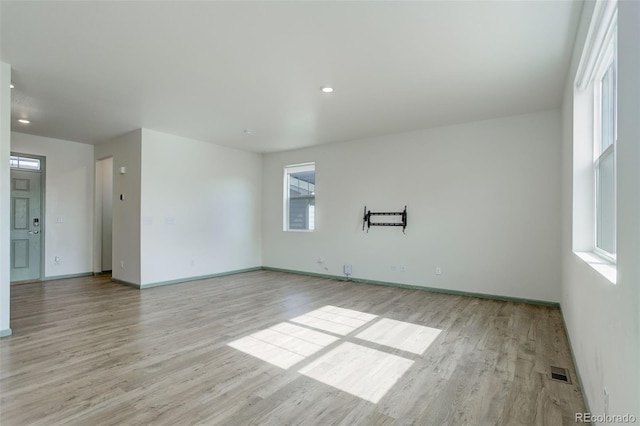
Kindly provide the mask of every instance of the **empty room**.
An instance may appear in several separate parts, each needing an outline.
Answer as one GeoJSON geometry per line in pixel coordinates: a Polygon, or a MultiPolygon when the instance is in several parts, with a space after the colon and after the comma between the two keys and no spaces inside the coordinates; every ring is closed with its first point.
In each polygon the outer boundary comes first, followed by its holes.
{"type": "Polygon", "coordinates": [[[630,0],[416,1],[0,1],[0,425],[508,425],[637,424],[640,418],[640,2],[630,0]]]}

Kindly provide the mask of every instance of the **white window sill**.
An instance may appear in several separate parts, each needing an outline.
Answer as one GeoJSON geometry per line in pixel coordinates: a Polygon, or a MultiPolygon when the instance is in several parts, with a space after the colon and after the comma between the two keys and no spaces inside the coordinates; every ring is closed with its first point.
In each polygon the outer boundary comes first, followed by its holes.
{"type": "Polygon", "coordinates": [[[574,252],[577,256],[612,283],[616,285],[617,279],[617,265],[592,252],[574,252]]]}

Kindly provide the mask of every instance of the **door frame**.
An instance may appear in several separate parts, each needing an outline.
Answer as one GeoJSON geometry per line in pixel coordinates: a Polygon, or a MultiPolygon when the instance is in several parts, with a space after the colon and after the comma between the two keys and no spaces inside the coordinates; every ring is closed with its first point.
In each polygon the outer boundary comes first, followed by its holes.
{"type": "MultiPolygon", "coordinates": [[[[41,177],[41,189],[40,187],[41,195],[41,209],[40,232],[41,236],[40,251],[40,275],[39,280],[44,282],[45,276],[45,253],[46,231],[46,156],[11,151],[9,156],[16,156],[37,159],[40,161],[40,171],[15,168],[10,167],[10,179],[12,170],[16,170],[28,172],[39,173],[41,177]]],[[[19,283],[22,281],[17,281],[14,283],[19,283]]]]}

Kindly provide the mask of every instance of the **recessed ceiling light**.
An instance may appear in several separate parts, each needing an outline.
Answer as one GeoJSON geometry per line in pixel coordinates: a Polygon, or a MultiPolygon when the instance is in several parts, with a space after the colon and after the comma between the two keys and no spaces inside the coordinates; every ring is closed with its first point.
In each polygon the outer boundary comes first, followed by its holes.
{"type": "Polygon", "coordinates": [[[18,123],[19,122],[23,124],[29,124],[30,122],[29,120],[25,119],[18,119],[18,123]]]}
{"type": "Polygon", "coordinates": [[[13,89],[15,88],[15,85],[12,83],[10,83],[10,88],[13,89]]]}
{"type": "Polygon", "coordinates": [[[333,92],[334,89],[331,87],[325,87],[327,86],[323,87],[322,86],[321,91],[324,93],[329,93],[333,92]]]}

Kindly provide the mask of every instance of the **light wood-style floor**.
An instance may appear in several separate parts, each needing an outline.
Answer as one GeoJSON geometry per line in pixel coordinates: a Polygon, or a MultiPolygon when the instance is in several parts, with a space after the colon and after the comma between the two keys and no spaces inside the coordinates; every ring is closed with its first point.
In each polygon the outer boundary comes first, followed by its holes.
{"type": "Polygon", "coordinates": [[[551,425],[574,424],[574,413],[585,411],[558,308],[553,308],[341,281],[267,271],[260,271],[139,291],[110,282],[109,277],[90,277],[11,286],[12,336],[0,340],[0,425],[138,425],[243,424],[368,425],[551,425]],[[573,384],[549,380],[549,365],[568,367],[573,384]]]}

